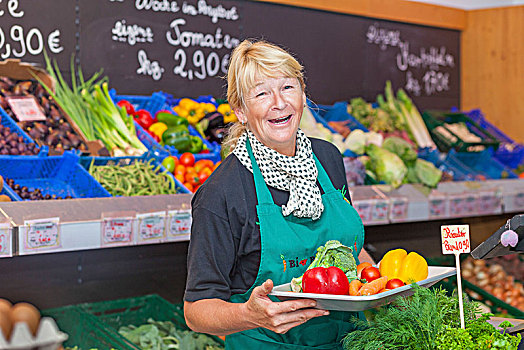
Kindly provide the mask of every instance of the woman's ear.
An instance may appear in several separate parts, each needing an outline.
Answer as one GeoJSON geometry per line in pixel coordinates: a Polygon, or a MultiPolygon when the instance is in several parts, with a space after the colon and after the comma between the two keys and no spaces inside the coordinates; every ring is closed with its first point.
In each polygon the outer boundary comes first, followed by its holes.
{"type": "Polygon", "coordinates": [[[233,110],[238,119],[241,123],[245,124],[247,123],[247,119],[242,109],[240,108],[234,108],[233,110]]]}
{"type": "Polygon", "coordinates": [[[305,92],[303,92],[303,104],[305,108],[307,105],[307,98],[305,92]]]}

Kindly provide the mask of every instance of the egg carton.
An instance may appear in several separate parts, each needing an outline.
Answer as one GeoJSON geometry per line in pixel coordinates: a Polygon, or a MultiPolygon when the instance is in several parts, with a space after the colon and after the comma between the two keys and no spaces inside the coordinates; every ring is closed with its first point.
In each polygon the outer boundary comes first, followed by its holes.
{"type": "Polygon", "coordinates": [[[20,322],[15,324],[11,333],[10,341],[8,342],[5,338],[2,332],[0,332],[0,350],[52,350],[56,350],[60,348],[62,344],[68,337],[68,335],[60,331],[54,320],[48,317],[45,317],[40,320],[39,327],[35,336],[32,335],[27,324],[20,322]]]}

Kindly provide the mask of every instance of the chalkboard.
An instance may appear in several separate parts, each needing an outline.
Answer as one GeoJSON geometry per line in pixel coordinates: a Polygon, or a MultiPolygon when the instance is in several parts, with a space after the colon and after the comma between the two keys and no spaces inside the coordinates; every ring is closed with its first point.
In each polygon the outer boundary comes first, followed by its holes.
{"type": "Polygon", "coordinates": [[[9,57],[17,53],[25,61],[43,62],[40,46],[57,58],[62,69],[68,71],[71,52],[75,52],[85,74],[89,75],[101,69],[110,79],[110,84],[121,94],[148,95],[155,91],[165,91],[178,97],[206,95],[225,97],[225,75],[230,52],[244,38],[263,38],[289,49],[305,67],[309,97],[319,104],[328,104],[361,96],[372,102],[384,89],[386,80],[391,80],[395,89],[402,87],[411,95],[419,108],[449,108],[460,104],[460,32],[452,30],[389,21],[256,1],[206,0],[0,0],[0,57],[8,45],[16,49],[9,57]],[[31,50],[21,55],[18,44],[22,39],[31,50]],[[16,26],[23,28],[23,36],[19,32],[16,26]],[[36,29],[42,38],[41,46],[36,29]],[[15,17],[23,11],[23,16],[15,17]]]}
{"type": "Polygon", "coordinates": [[[57,60],[58,64],[63,67],[65,74],[69,71],[71,55],[76,51],[77,31],[75,1],[67,0],[0,0],[0,60],[11,58],[16,58],[26,62],[32,62],[44,65],[44,51],[57,60]]]}

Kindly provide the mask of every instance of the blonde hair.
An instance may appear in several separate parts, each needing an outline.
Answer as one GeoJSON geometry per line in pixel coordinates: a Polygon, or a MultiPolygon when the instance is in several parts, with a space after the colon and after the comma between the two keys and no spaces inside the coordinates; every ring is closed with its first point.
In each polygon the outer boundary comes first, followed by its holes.
{"type": "MultiPolygon", "coordinates": [[[[255,79],[260,76],[267,77],[276,77],[281,76],[297,78],[300,84],[302,91],[305,91],[305,85],[303,73],[303,66],[289,53],[283,49],[275,45],[265,41],[256,41],[244,40],[240,45],[235,48],[231,56],[227,76],[228,87],[227,92],[227,99],[232,109],[245,108],[245,96],[255,85],[255,79]]],[[[246,126],[238,122],[230,127],[228,134],[222,145],[225,155],[229,154],[235,147],[238,139],[246,129],[246,126]]]]}

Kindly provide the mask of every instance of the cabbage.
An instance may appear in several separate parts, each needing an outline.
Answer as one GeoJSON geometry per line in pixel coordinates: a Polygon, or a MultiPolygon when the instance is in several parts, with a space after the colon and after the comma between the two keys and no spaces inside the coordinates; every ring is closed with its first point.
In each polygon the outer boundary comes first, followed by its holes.
{"type": "Polygon", "coordinates": [[[404,162],[407,165],[417,160],[417,154],[410,143],[399,137],[392,136],[387,138],[383,143],[382,147],[387,150],[394,153],[400,157],[404,162]]]}
{"type": "Polygon", "coordinates": [[[361,129],[357,129],[353,131],[349,134],[349,136],[345,139],[344,143],[347,148],[353,152],[358,155],[360,155],[364,154],[367,139],[365,134],[364,131],[360,130],[361,129]]]}
{"type": "Polygon", "coordinates": [[[396,154],[372,144],[366,146],[366,152],[370,159],[367,165],[377,176],[378,180],[391,185],[395,188],[399,187],[403,182],[408,170],[403,161],[396,154]]]}
{"type": "Polygon", "coordinates": [[[422,159],[417,159],[415,165],[414,170],[415,168],[415,173],[420,182],[427,186],[432,187],[436,187],[441,179],[442,175],[442,171],[435,167],[432,163],[422,159]]]}

